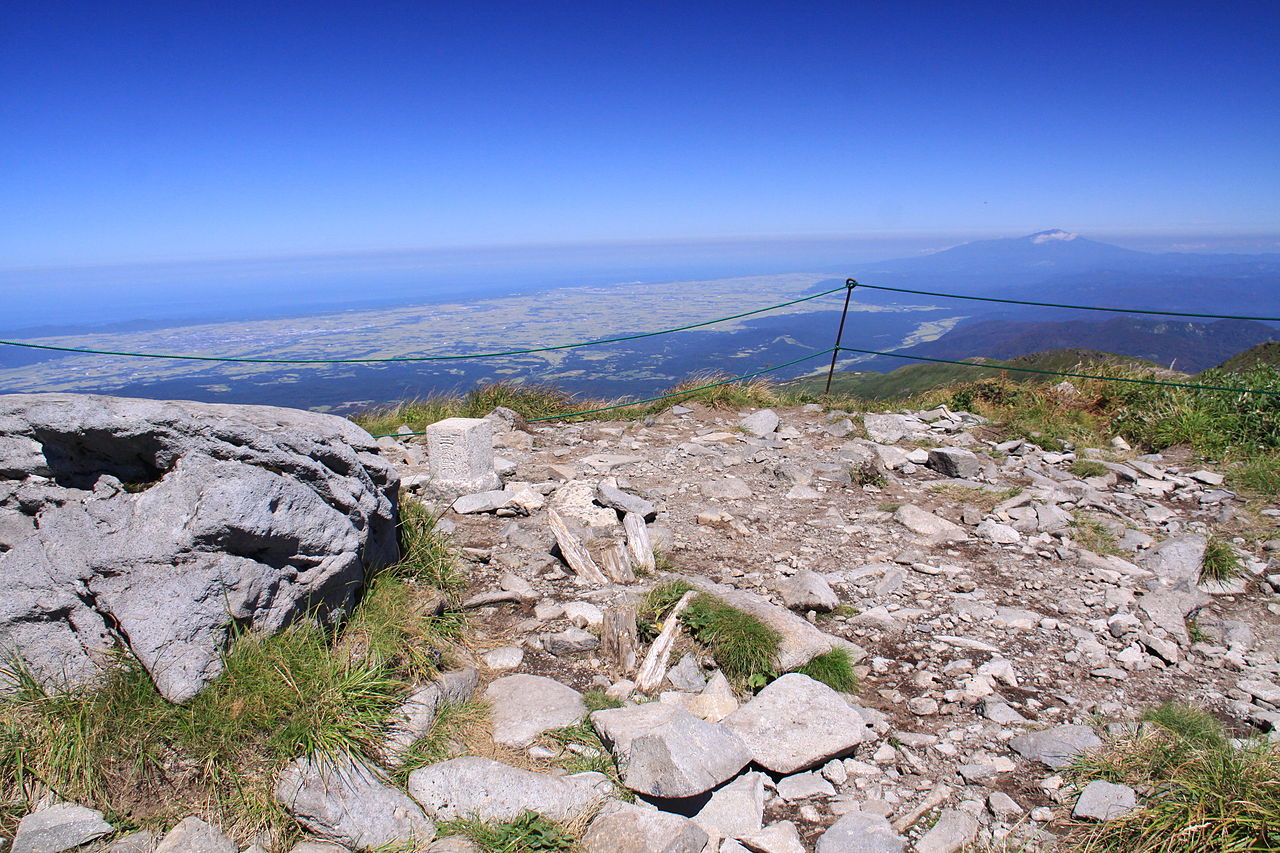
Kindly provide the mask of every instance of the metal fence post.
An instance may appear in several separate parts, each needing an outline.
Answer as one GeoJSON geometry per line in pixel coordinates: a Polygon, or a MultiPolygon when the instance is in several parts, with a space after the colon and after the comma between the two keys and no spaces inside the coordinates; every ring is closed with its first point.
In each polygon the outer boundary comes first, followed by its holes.
{"type": "Polygon", "coordinates": [[[845,281],[846,295],[837,334],[830,367],[823,396],[829,395],[838,356],[852,291],[859,283],[854,279],[850,278],[845,281]]]}

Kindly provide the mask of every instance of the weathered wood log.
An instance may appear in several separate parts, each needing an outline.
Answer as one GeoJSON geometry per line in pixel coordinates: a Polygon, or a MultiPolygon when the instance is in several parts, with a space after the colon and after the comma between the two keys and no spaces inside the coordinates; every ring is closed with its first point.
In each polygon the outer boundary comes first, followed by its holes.
{"type": "Polygon", "coordinates": [[[599,566],[607,577],[615,583],[624,584],[634,583],[635,579],[631,558],[625,544],[619,541],[614,541],[605,544],[594,550],[599,566]]]}
{"type": "Polygon", "coordinates": [[[574,573],[587,582],[598,585],[606,585],[609,581],[596,564],[587,548],[567,526],[561,516],[553,508],[548,513],[548,523],[555,538],[566,563],[574,573]]]}
{"type": "Polygon", "coordinates": [[[667,660],[674,645],[680,626],[679,617],[698,592],[692,590],[685,593],[668,615],[658,636],[650,647],[637,675],[636,682],[636,691],[651,695],[660,686],[667,671],[667,660]]]}
{"type": "Polygon", "coordinates": [[[643,517],[637,513],[628,512],[624,515],[623,524],[626,535],[627,550],[635,567],[643,571],[653,572],[656,568],[652,545],[643,517]]]}
{"type": "Polygon", "coordinates": [[[637,656],[636,619],[636,608],[632,606],[609,607],[605,612],[601,630],[601,650],[605,659],[612,662],[622,677],[629,677],[635,669],[637,656]]]}

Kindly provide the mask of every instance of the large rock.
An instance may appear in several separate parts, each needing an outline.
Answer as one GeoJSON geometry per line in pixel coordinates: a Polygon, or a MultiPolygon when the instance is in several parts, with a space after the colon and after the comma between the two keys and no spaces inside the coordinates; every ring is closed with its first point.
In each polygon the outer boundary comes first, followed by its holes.
{"type": "Polygon", "coordinates": [[[114,828],[104,820],[101,812],[71,803],[58,803],[27,815],[20,821],[13,842],[12,853],[60,853],[86,843],[111,832],[114,828]]]}
{"type": "Polygon", "coordinates": [[[0,396],[0,446],[5,446],[0,515],[20,513],[39,522],[0,557],[0,655],[19,654],[46,688],[55,689],[91,683],[99,671],[101,652],[121,645],[136,655],[164,696],[177,703],[191,698],[222,671],[222,657],[234,627],[271,633],[308,614],[328,623],[342,618],[357,600],[370,568],[396,560],[396,474],[367,433],[342,418],[282,408],[156,401],[69,394],[0,396]]]}
{"type": "Polygon", "coordinates": [[[838,820],[819,837],[816,846],[816,853],[902,853],[905,849],[906,839],[894,831],[885,817],[853,810],[838,820]]]}
{"type": "Polygon", "coordinates": [[[434,834],[434,826],[418,805],[393,786],[374,769],[346,755],[320,759],[299,758],[282,771],[276,785],[276,799],[300,824],[313,834],[355,848],[376,847],[430,840],[434,834]]]}
{"type": "Polygon", "coordinates": [[[1023,734],[1009,740],[1010,746],[1024,758],[1041,763],[1053,769],[1058,769],[1068,766],[1077,755],[1101,745],[1102,741],[1092,729],[1083,725],[1065,724],[1045,730],[1023,734]]]}
{"type": "Polygon", "coordinates": [[[679,798],[702,794],[734,776],[751,760],[751,754],[742,741],[723,726],[695,717],[681,705],[654,702],[637,706],[598,711],[591,715],[592,725],[618,761],[624,785],[640,793],[665,798],[679,798]]]}
{"type": "Polygon", "coordinates": [[[980,830],[980,824],[974,816],[958,809],[944,809],[939,815],[937,820],[916,844],[915,853],[956,853],[973,841],[980,830]]]}
{"type": "Polygon", "coordinates": [[[528,810],[552,820],[563,822],[574,820],[608,796],[610,784],[607,778],[597,774],[558,777],[528,771],[479,757],[462,757],[427,766],[411,773],[408,782],[409,794],[437,821],[472,817],[494,822],[511,821],[528,810]]]}
{"type": "Polygon", "coordinates": [[[723,724],[741,738],[758,764],[775,773],[794,773],[847,754],[868,737],[868,724],[858,710],[831,688],[803,674],[789,673],[767,685],[757,696],[724,719],[723,724]]]}
{"type": "Polygon", "coordinates": [[[695,822],[671,813],[641,807],[613,800],[606,805],[590,824],[580,843],[583,853],[701,853],[708,842],[708,835],[695,822]]]}
{"type": "Polygon", "coordinates": [[[693,819],[713,837],[740,838],[761,832],[766,796],[765,786],[766,778],[761,772],[746,773],[715,791],[708,802],[693,819]]]}
{"type": "Polygon", "coordinates": [[[1139,560],[1139,565],[1153,572],[1163,584],[1184,591],[1191,591],[1198,583],[1208,540],[1199,534],[1186,534],[1166,539],[1145,552],[1139,560]]]}
{"type": "Polygon", "coordinates": [[[837,595],[823,576],[809,569],[802,569],[792,576],[783,578],[775,583],[775,588],[782,597],[787,607],[792,610],[803,611],[813,610],[821,612],[830,612],[840,603],[837,595]]]}
{"type": "Polygon", "coordinates": [[[955,447],[930,448],[928,455],[928,466],[934,470],[948,477],[968,479],[977,476],[981,470],[981,463],[977,456],[971,451],[955,447]]]}
{"type": "Polygon", "coordinates": [[[1134,789],[1126,785],[1112,783],[1101,780],[1093,780],[1083,789],[1073,809],[1072,818],[1109,821],[1122,816],[1137,808],[1137,798],[1134,789]]]}
{"type": "Polygon", "coordinates": [[[869,438],[876,443],[885,444],[893,444],[901,440],[913,431],[908,421],[901,415],[868,413],[863,416],[863,423],[869,438]]]}
{"type": "Polygon", "coordinates": [[[907,504],[898,508],[894,514],[894,519],[920,538],[923,544],[932,546],[952,541],[958,541],[967,538],[967,533],[960,526],[912,504],[907,504]]]}
{"type": "Polygon", "coordinates": [[[484,698],[490,704],[494,743],[519,748],[529,746],[545,731],[574,724],[586,716],[587,710],[582,694],[548,677],[521,674],[503,677],[492,682],[485,691],[484,698]]]}
{"type": "Polygon", "coordinates": [[[741,419],[739,423],[740,428],[754,436],[762,438],[776,431],[780,422],[779,416],[772,409],[761,409],[741,419]]]}
{"type": "Polygon", "coordinates": [[[779,634],[781,638],[777,651],[777,667],[781,671],[793,670],[809,662],[812,658],[839,648],[846,650],[854,663],[866,654],[860,647],[846,640],[823,632],[803,618],[783,607],[778,606],[753,593],[716,583],[699,575],[680,575],[680,579],[737,609],[748,613],[779,634]]]}

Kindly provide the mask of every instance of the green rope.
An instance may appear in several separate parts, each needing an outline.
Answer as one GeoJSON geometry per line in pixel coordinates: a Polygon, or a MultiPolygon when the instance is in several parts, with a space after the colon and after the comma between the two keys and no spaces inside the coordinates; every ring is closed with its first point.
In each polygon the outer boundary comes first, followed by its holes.
{"type": "Polygon", "coordinates": [[[554,351],[640,339],[694,329],[771,311],[846,290],[846,284],[840,287],[781,303],[715,319],[657,331],[551,346],[482,353],[376,358],[330,359],[285,359],[164,354],[85,349],[5,340],[0,340],[0,345],[61,352],[141,358],[186,360],[191,361],[267,364],[349,364],[415,362],[494,358],[554,351]]]}
{"type": "MultiPolygon", "coordinates": [[[[529,419],[525,422],[534,423],[575,417],[639,405],[682,396],[748,379],[778,370],[837,351],[837,348],[833,347],[797,359],[750,373],[692,388],[657,396],[568,413],[529,419]]],[[[427,435],[420,431],[389,434],[374,435],[373,438],[392,438],[427,435]]]]}
{"type": "Polygon", "coordinates": [[[1271,317],[1239,315],[1206,314],[1080,305],[1040,302],[954,294],[866,284],[859,282],[856,287],[938,297],[1019,305],[1099,311],[1107,312],[1216,319],[1252,320],[1267,322],[1280,322],[1280,317],[1271,317]]]}
{"type": "Polygon", "coordinates": [[[991,365],[977,363],[871,350],[840,346],[838,350],[926,362],[957,365],[999,371],[1010,370],[1019,372],[1128,383],[1238,393],[1247,393],[1280,396],[1280,391],[1265,390],[1159,381],[1155,380],[1106,376],[1020,367],[1001,364],[991,365]]]}

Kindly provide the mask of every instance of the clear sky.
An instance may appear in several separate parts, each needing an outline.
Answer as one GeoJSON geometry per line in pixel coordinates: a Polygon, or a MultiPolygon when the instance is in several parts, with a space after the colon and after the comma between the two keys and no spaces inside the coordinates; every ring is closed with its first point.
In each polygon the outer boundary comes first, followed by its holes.
{"type": "Polygon", "coordinates": [[[1280,228],[1280,2],[821,2],[431,2],[8,0],[0,17],[0,267],[474,245],[818,235],[1020,234],[1056,226],[1090,234],[1276,234],[1280,228]]]}

